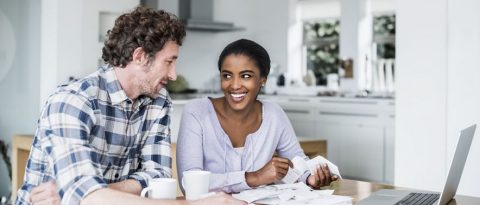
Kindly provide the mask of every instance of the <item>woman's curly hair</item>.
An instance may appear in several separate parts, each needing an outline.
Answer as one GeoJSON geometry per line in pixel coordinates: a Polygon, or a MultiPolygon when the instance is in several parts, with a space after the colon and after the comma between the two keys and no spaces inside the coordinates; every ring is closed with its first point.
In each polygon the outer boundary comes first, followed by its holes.
{"type": "Polygon", "coordinates": [[[149,60],[152,60],[157,52],[161,50],[167,41],[175,41],[178,45],[182,45],[182,41],[186,34],[184,25],[176,16],[162,10],[156,10],[144,7],[137,7],[132,12],[123,14],[115,20],[115,23],[113,28],[107,32],[107,39],[102,50],[102,57],[105,62],[113,66],[124,68],[127,64],[133,60],[132,57],[134,50],[139,47],[143,48],[149,60]]]}

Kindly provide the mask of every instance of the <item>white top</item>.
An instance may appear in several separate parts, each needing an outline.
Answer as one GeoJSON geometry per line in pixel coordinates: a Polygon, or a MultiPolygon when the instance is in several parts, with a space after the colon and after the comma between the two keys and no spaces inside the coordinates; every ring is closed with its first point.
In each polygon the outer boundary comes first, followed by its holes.
{"type": "Polygon", "coordinates": [[[237,152],[237,153],[241,155],[243,153],[244,149],[244,147],[237,147],[233,149],[237,152]]]}

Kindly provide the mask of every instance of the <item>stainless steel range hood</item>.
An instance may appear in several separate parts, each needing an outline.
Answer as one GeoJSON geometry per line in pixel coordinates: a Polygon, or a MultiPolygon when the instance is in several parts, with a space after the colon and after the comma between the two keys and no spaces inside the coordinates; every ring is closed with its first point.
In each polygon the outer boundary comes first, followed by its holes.
{"type": "Polygon", "coordinates": [[[178,14],[181,19],[185,21],[186,27],[189,30],[201,31],[216,32],[236,31],[240,30],[244,30],[244,28],[236,27],[233,23],[229,22],[225,22],[215,21],[213,17],[214,9],[214,0],[179,0],[178,14]]]}

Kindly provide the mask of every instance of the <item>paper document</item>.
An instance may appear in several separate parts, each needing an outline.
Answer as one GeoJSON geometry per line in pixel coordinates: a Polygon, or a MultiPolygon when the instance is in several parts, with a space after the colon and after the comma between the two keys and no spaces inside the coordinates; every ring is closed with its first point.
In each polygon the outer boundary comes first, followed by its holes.
{"type": "Polygon", "coordinates": [[[334,190],[313,190],[302,182],[293,184],[282,184],[265,186],[259,187],[255,189],[247,190],[241,192],[237,194],[233,194],[232,196],[237,199],[245,201],[249,203],[266,204],[283,204],[287,205],[300,204],[311,204],[334,205],[352,205],[352,198],[347,196],[343,196],[333,195],[334,190]]]}
{"type": "Polygon", "coordinates": [[[328,160],[321,156],[318,156],[306,162],[307,166],[310,171],[311,174],[314,174],[314,170],[316,169],[317,165],[321,165],[322,166],[326,164],[327,164],[331,174],[337,175],[340,178],[338,179],[342,179],[338,167],[334,164],[328,160]]]}
{"type": "Polygon", "coordinates": [[[314,158],[309,160],[305,160],[304,158],[300,157],[296,156],[298,157],[295,157],[291,160],[293,164],[293,168],[289,168],[289,169],[286,175],[281,181],[281,183],[289,184],[297,182],[297,181],[300,177],[302,175],[307,171],[308,171],[313,175],[317,165],[321,165],[322,166],[326,164],[327,164],[331,174],[336,175],[341,179],[342,179],[338,167],[334,164],[332,163],[328,160],[321,156],[318,156],[314,158]]]}
{"type": "Polygon", "coordinates": [[[288,170],[287,174],[282,178],[281,182],[287,184],[291,184],[297,182],[297,181],[304,172],[301,172],[297,169],[291,168],[291,166],[288,170]]]}

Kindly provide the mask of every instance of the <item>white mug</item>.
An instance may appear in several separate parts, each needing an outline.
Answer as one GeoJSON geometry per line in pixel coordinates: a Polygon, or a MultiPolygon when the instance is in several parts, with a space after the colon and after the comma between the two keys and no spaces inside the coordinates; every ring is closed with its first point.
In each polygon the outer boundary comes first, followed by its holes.
{"type": "Polygon", "coordinates": [[[149,181],[149,186],[143,189],[140,196],[145,197],[146,193],[148,192],[149,194],[148,198],[159,199],[176,199],[177,183],[176,179],[168,178],[156,178],[149,181]]]}
{"type": "Polygon", "coordinates": [[[185,191],[186,199],[189,200],[194,200],[202,198],[209,195],[209,181],[211,173],[209,171],[195,170],[192,170],[183,172],[182,185],[185,191]]]}

